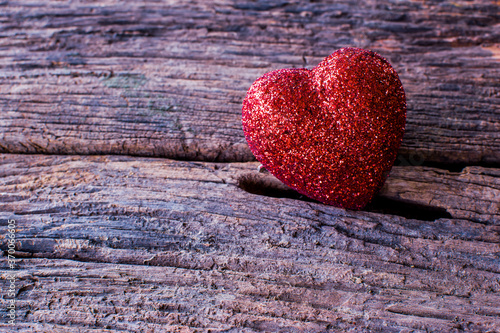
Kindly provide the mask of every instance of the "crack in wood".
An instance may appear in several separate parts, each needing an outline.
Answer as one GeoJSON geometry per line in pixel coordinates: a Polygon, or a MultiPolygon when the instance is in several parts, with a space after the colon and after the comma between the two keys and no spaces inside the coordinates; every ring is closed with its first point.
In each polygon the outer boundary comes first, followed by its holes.
{"type": "MultiPolygon", "coordinates": [[[[381,196],[377,196],[362,210],[366,211],[392,215],[401,216],[406,218],[427,221],[434,221],[443,218],[452,218],[452,215],[443,207],[427,205],[418,202],[414,202],[407,200],[401,200],[394,198],[389,198],[381,196]]],[[[290,188],[277,180],[271,180],[270,177],[265,178],[256,176],[251,174],[246,174],[238,178],[238,186],[242,189],[250,193],[260,195],[277,198],[286,198],[299,200],[309,202],[318,202],[305,196],[290,188]]]]}

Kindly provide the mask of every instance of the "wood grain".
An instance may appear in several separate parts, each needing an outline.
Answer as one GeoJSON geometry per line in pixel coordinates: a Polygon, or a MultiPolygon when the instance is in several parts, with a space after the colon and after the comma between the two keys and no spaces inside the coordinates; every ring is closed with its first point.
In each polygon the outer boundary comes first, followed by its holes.
{"type": "MultiPolygon", "coordinates": [[[[17,253],[19,258],[18,330],[69,332],[73,329],[117,331],[242,332],[277,331],[297,332],[374,331],[447,331],[493,332],[500,324],[500,263],[500,178],[497,170],[475,167],[456,173],[431,168],[395,167],[379,197],[413,204],[432,205],[446,210],[450,216],[426,221],[370,211],[351,211],[293,198],[271,176],[257,172],[257,163],[213,163],[119,156],[57,156],[2,154],[1,158],[0,232],[5,236],[7,219],[17,220],[17,253]],[[475,200],[479,192],[482,199],[474,206],[466,206],[475,200]]],[[[1,262],[3,276],[8,273],[5,260],[1,262]]],[[[2,239],[0,247],[5,251],[7,239],[2,239]]]]}
{"type": "Polygon", "coordinates": [[[6,1],[0,5],[0,152],[15,153],[80,154],[122,154],[211,161],[249,161],[254,159],[243,137],[240,123],[241,103],[250,84],[265,72],[286,67],[313,67],[339,47],[354,46],[372,49],[388,59],[399,73],[407,93],[408,107],[407,130],[401,150],[400,164],[420,165],[425,164],[498,166],[500,161],[499,24],[498,5],[491,1],[417,2],[400,1],[360,3],[348,0],[325,3],[298,1],[208,1],[125,2],[109,0],[60,2],[47,0],[32,2],[6,1]]]}
{"type": "Polygon", "coordinates": [[[16,325],[11,327],[0,321],[0,332],[460,332],[497,332],[500,325],[500,54],[499,4],[493,1],[278,1],[225,0],[203,1],[65,1],[45,0],[37,1],[0,1],[0,257],[1,318],[7,318],[5,291],[8,287],[7,220],[16,220],[16,325]],[[265,72],[285,67],[313,67],[338,48],[347,46],[369,48],[386,57],[397,71],[406,90],[408,106],[407,129],[395,168],[377,197],[362,211],[348,211],[313,202],[286,187],[269,174],[259,172],[241,131],[241,103],[250,84],[265,72]]]}

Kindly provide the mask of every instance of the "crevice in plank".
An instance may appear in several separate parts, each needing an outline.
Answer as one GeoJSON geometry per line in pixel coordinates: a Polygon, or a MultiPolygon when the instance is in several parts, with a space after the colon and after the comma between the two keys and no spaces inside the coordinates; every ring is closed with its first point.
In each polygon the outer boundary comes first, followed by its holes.
{"type": "MultiPolygon", "coordinates": [[[[364,209],[366,211],[404,217],[409,219],[413,219],[425,221],[434,221],[443,218],[452,218],[452,216],[445,208],[413,202],[408,200],[400,200],[377,195],[364,209]]],[[[258,175],[248,174],[243,174],[238,179],[238,187],[249,193],[276,198],[287,198],[309,202],[319,202],[305,196],[290,188],[280,182],[269,177],[258,177],[258,175]]]]}
{"type": "Polygon", "coordinates": [[[408,167],[412,167],[419,166],[445,170],[452,172],[459,173],[463,171],[467,167],[497,168],[500,168],[500,163],[484,161],[479,161],[475,163],[446,162],[430,161],[425,159],[424,154],[412,153],[410,154],[399,154],[396,159],[394,166],[408,167]]]}
{"type": "Polygon", "coordinates": [[[278,180],[274,181],[272,179],[261,177],[255,176],[252,174],[244,174],[239,177],[237,181],[238,187],[247,192],[253,194],[261,195],[276,198],[287,198],[305,201],[308,202],[319,202],[303,195],[281,183],[278,180]]]}
{"type": "Polygon", "coordinates": [[[428,205],[424,205],[419,203],[403,200],[398,200],[381,196],[377,196],[363,209],[367,211],[391,215],[395,215],[411,219],[415,219],[425,221],[434,221],[443,218],[452,218],[452,216],[445,208],[428,205]]]}

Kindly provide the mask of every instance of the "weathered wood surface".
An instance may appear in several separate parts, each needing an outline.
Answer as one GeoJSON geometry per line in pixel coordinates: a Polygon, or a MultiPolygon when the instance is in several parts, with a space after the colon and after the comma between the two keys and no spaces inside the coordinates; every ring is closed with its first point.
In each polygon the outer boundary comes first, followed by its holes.
{"type": "Polygon", "coordinates": [[[2,302],[0,332],[209,332],[463,332],[500,332],[500,96],[499,5],[492,1],[452,1],[336,2],[194,1],[130,2],[104,0],[96,1],[0,1],[0,230],[2,302]],[[307,200],[268,175],[260,174],[244,139],[240,123],[241,102],[251,82],[267,71],[287,67],[311,67],[343,45],[370,48],[387,58],[399,73],[409,98],[407,130],[397,163],[382,191],[365,210],[358,212],[334,208],[307,200]],[[16,326],[5,326],[7,273],[7,219],[17,220],[16,245],[18,264],[16,326]]]}
{"type": "Polygon", "coordinates": [[[70,331],[71,327],[107,329],[111,332],[146,330],[166,331],[185,328],[219,331],[261,331],[312,332],[345,330],[416,331],[492,331],[500,326],[500,260],[500,174],[497,170],[474,167],[458,173],[428,168],[415,168],[409,175],[403,167],[396,167],[380,196],[388,199],[409,199],[417,203],[445,209],[450,217],[424,221],[370,212],[354,212],[308,201],[251,194],[248,190],[276,188],[271,177],[257,173],[257,163],[214,163],[117,156],[27,156],[5,154],[0,158],[2,198],[0,219],[14,218],[18,223],[18,256],[22,258],[18,298],[20,327],[41,331],[51,323],[51,331],[70,331]],[[483,202],[469,207],[479,193],[483,202]]]}
{"type": "Polygon", "coordinates": [[[240,124],[241,102],[252,82],[266,72],[283,67],[313,67],[339,47],[354,46],[372,49],[388,59],[399,73],[407,93],[408,105],[408,124],[401,154],[420,163],[471,164],[487,166],[498,165],[500,161],[500,93],[499,6],[493,1],[415,2],[411,1],[377,2],[340,1],[328,4],[302,1],[205,1],[127,2],[103,0],[99,1],[38,1],[30,3],[12,1],[2,2],[0,8],[0,126],[0,152],[67,154],[127,154],[143,156],[160,156],[179,159],[219,161],[247,161],[253,159],[242,134],[240,124]]]}

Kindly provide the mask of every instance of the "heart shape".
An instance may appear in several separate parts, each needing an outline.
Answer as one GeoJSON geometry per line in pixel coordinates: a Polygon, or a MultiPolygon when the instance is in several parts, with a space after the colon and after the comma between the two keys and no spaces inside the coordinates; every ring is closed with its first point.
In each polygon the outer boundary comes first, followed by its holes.
{"type": "Polygon", "coordinates": [[[313,69],[283,69],[270,72],[257,79],[249,89],[243,102],[242,119],[244,134],[252,152],[260,163],[277,178],[298,192],[326,204],[351,209],[362,209],[381,188],[391,169],[403,137],[406,118],[406,102],[404,90],[397,74],[388,61],[374,52],[357,48],[343,48],[329,56],[313,69]]]}

